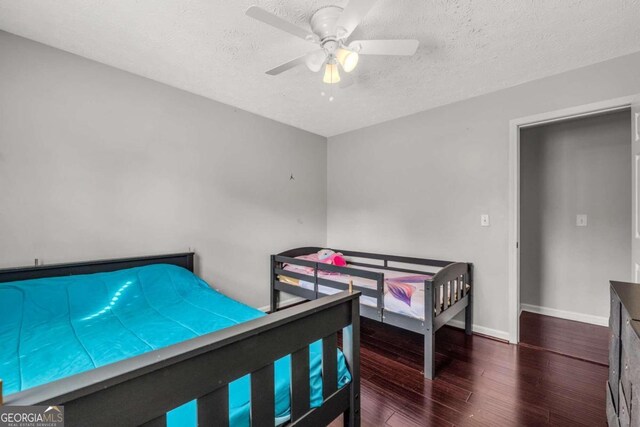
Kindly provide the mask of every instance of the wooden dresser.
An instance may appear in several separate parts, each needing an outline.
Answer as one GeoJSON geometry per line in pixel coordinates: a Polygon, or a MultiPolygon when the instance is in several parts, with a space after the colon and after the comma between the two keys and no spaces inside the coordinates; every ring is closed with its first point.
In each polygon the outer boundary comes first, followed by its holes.
{"type": "Polygon", "coordinates": [[[625,427],[629,426],[640,427],[640,284],[634,284],[619,282],[611,282],[610,340],[609,349],[609,379],[607,385],[607,414],[609,427],[615,426],[625,427]]]}

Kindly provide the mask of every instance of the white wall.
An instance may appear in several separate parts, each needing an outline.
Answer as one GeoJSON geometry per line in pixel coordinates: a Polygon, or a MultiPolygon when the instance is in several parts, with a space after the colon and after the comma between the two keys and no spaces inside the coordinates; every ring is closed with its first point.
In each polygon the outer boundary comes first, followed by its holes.
{"type": "Polygon", "coordinates": [[[508,168],[509,120],[516,118],[633,94],[640,93],[640,54],[634,54],[431,110],[330,138],[328,142],[328,246],[466,261],[475,263],[475,323],[479,331],[507,338],[508,312],[507,306],[508,168]],[[481,213],[491,214],[491,227],[480,227],[481,213]]]}
{"type": "Polygon", "coordinates": [[[257,307],[268,303],[269,254],[300,245],[323,245],[326,238],[326,139],[168,86],[20,38],[0,31],[0,267],[31,264],[36,257],[47,263],[183,251],[193,246],[199,255],[202,277],[231,296],[257,307]],[[292,171],[296,180],[288,180],[292,171]]]}
{"type": "Polygon", "coordinates": [[[609,279],[630,281],[632,212],[631,193],[631,117],[628,111],[553,124],[521,130],[521,218],[520,245],[521,303],[551,309],[599,317],[605,325],[609,314],[609,279]],[[587,214],[587,227],[576,227],[576,214],[587,214]]]}

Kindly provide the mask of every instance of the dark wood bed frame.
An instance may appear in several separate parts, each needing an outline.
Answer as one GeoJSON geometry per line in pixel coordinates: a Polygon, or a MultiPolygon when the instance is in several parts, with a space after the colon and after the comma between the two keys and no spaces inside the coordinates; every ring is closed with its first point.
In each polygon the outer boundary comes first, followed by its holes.
{"type": "Polygon", "coordinates": [[[364,296],[376,298],[378,307],[361,305],[362,316],[424,335],[424,376],[431,380],[435,377],[434,346],[435,332],[463,310],[465,311],[465,332],[469,336],[472,332],[473,265],[468,263],[369,253],[334,249],[350,259],[349,265],[357,267],[368,267],[415,274],[429,274],[434,276],[425,282],[425,308],[432,307],[429,313],[425,313],[425,320],[418,319],[384,310],[384,273],[350,267],[341,267],[298,259],[294,257],[314,253],[324,248],[316,247],[304,247],[290,250],[271,256],[271,312],[277,311],[279,302],[279,293],[283,292],[310,300],[326,296],[318,290],[319,286],[325,286],[341,290],[349,289],[349,284],[318,277],[318,270],[335,272],[377,281],[376,289],[354,286],[353,289],[358,291],[364,296]],[[313,283],[315,288],[312,290],[289,284],[278,280],[278,276],[285,276],[313,283]],[[299,265],[313,268],[313,275],[307,275],[282,269],[285,263],[299,265]],[[429,270],[434,268],[440,271],[434,272],[429,270]],[[422,271],[415,268],[427,268],[422,271]],[[444,304],[438,303],[443,298],[444,304]],[[445,296],[451,294],[450,299],[445,296]]]}
{"type": "MultiPolygon", "coordinates": [[[[166,412],[197,398],[198,426],[228,426],[228,383],[251,373],[251,424],[259,426],[275,425],[274,362],[291,353],[291,418],[287,425],[304,426],[326,425],[344,413],[344,425],[360,426],[359,315],[359,292],[341,293],[150,352],[6,396],[3,403],[7,405],[64,405],[66,426],[166,426],[166,412]],[[322,339],[323,405],[317,408],[310,408],[309,359],[308,345],[322,339]],[[351,383],[337,389],[337,333],[342,330],[342,347],[352,378],[351,383]]],[[[165,255],[18,268],[0,270],[0,283],[39,278],[105,272],[159,263],[174,264],[193,271],[194,261],[193,252],[165,255]]]]}

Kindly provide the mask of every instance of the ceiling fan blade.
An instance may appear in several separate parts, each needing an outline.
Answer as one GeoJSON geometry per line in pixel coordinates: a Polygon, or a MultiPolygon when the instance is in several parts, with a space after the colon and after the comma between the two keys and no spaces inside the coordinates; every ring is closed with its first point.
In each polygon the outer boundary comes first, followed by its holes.
{"type": "Polygon", "coordinates": [[[346,38],[352,33],[376,2],[376,0],[350,0],[344,9],[336,24],[336,26],[339,30],[342,29],[346,32],[343,34],[339,34],[339,37],[346,38]]]}
{"type": "Polygon", "coordinates": [[[306,63],[307,54],[299,57],[289,61],[265,72],[266,74],[274,76],[293,68],[306,63]]]}
{"type": "Polygon", "coordinates": [[[359,54],[366,55],[391,55],[410,56],[415,54],[419,44],[419,40],[364,40],[360,41],[354,41],[349,44],[349,47],[355,49],[359,54]]]}
{"type": "Polygon", "coordinates": [[[302,28],[283,19],[257,6],[252,6],[245,11],[246,15],[269,25],[283,31],[303,39],[311,41],[317,41],[317,36],[311,32],[302,28]]]}

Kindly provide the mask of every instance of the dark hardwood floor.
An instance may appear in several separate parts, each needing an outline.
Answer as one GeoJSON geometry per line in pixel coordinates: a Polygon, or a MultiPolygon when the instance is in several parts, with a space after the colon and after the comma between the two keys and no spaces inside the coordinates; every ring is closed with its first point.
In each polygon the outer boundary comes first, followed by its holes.
{"type": "Polygon", "coordinates": [[[522,311],[520,318],[520,338],[521,344],[552,351],[561,354],[605,365],[608,365],[608,349],[609,333],[607,327],[598,326],[522,311]]]}
{"type": "MultiPolygon", "coordinates": [[[[361,356],[362,372],[361,403],[362,426],[530,426],[545,425],[568,426],[605,426],[605,383],[608,372],[608,367],[525,346],[517,346],[478,336],[467,337],[461,330],[445,327],[438,331],[436,338],[436,379],[432,381],[424,379],[422,373],[422,336],[362,318],[361,356]]],[[[331,426],[342,425],[339,418],[331,426]]]]}

